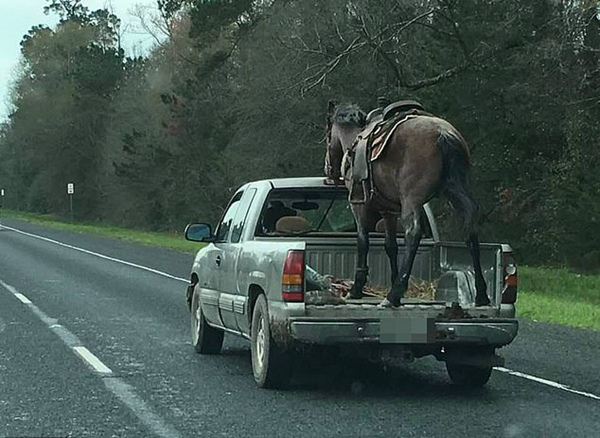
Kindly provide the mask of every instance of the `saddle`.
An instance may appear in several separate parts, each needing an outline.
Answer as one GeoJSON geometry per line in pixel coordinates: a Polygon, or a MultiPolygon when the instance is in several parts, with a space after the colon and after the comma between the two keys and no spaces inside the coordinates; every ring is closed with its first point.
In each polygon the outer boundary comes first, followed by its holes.
{"type": "Polygon", "coordinates": [[[362,204],[369,202],[376,194],[376,189],[372,181],[371,164],[382,155],[389,140],[399,126],[406,121],[421,115],[430,116],[418,102],[411,100],[404,100],[389,104],[385,107],[372,110],[367,116],[366,127],[358,135],[353,145],[346,153],[343,160],[342,173],[347,180],[351,180],[352,184],[349,196],[349,203],[362,204]]]}

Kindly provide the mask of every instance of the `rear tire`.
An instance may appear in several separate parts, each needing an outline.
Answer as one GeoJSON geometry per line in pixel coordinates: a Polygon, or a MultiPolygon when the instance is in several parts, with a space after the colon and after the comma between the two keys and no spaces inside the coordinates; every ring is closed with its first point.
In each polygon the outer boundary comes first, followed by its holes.
{"type": "Polygon", "coordinates": [[[451,380],[455,385],[464,387],[473,388],[482,387],[489,381],[493,367],[477,367],[469,365],[463,365],[446,362],[446,369],[451,380]]]}
{"type": "Polygon", "coordinates": [[[192,296],[191,307],[191,324],[192,344],[198,354],[220,354],[224,336],[224,331],[213,327],[208,324],[203,314],[198,289],[195,288],[192,296]]]}
{"type": "Polygon", "coordinates": [[[265,296],[261,294],[258,298],[255,304],[253,313],[251,331],[251,346],[252,366],[254,378],[258,387],[263,388],[282,388],[286,386],[291,379],[293,372],[293,359],[292,352],[284,350],[276,343],[271,335],[270,324],[267,302],[265,296]]]}

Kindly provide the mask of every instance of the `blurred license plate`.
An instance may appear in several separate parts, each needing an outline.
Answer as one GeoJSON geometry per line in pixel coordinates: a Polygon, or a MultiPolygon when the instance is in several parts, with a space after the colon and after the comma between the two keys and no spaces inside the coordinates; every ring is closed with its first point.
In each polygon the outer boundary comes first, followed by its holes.
{"type": "Polygon", "coordinates": [[[388,317],[380,319],[380,343],[427,343],[435,341],[435,318],[415,317],[388,317]]]}

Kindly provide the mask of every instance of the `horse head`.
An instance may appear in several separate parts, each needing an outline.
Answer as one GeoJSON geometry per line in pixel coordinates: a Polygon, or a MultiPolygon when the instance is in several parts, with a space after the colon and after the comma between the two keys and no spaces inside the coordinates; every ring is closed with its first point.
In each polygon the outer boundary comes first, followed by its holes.
{"type": "Polygon", "coordinates": [[[338,104],[329,100],[326,123],[326,130],[327,150],[325,160],[325,175],[330,178],[337,180],[341,175],[341,167],[343,156],[346,150],[351,147],[359,132],[364,128],[366,121],[366,115],[357,105],[351,104],[338,104]]]}

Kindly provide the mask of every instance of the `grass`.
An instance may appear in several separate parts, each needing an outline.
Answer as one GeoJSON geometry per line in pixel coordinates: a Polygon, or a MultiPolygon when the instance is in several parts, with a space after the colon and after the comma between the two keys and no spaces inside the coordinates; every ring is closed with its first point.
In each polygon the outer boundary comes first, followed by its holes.
{"type": "Polygon", "coordinates": [[[544,268],[521,266],[519,270],[519,289],[516,308],[518,316],[536,320],[557,323],[576,327],[600,330],[600,275],[586,275],[573,273],[564,268],[544,268]]]}
{"type": "Polygon", "coordinates": [[[17,219],[31,223],[72,231],[106,237],[115,238],[126,241],[142,244],[148,246],[157,247],[191,253],[195,253],[203,245],[185,240],[183,233],[151,232],[95,224],[79,223],[69,223],[62,221],[51,215],[44,215],[7,210],[3,210],[3,216],[17,219]]]}
{"type": "MultiPolygon", "coordinates": [[[[517,316],[539,321],[550,322],[577,327],[600,330],[600,275],[586,275],[573,273],[564,268],[547,268],[519,266],[519,288],[517,304],[517,316]]],[[[186,241],[182,234],[150,232],[91,224],[76,223],[72,224],[63,222],[51,216],[3,210],[3,215],[32,223],[79,232],[114,238],[146,245],[193,253],[200,248],[201,244],[186,241]]]]}

